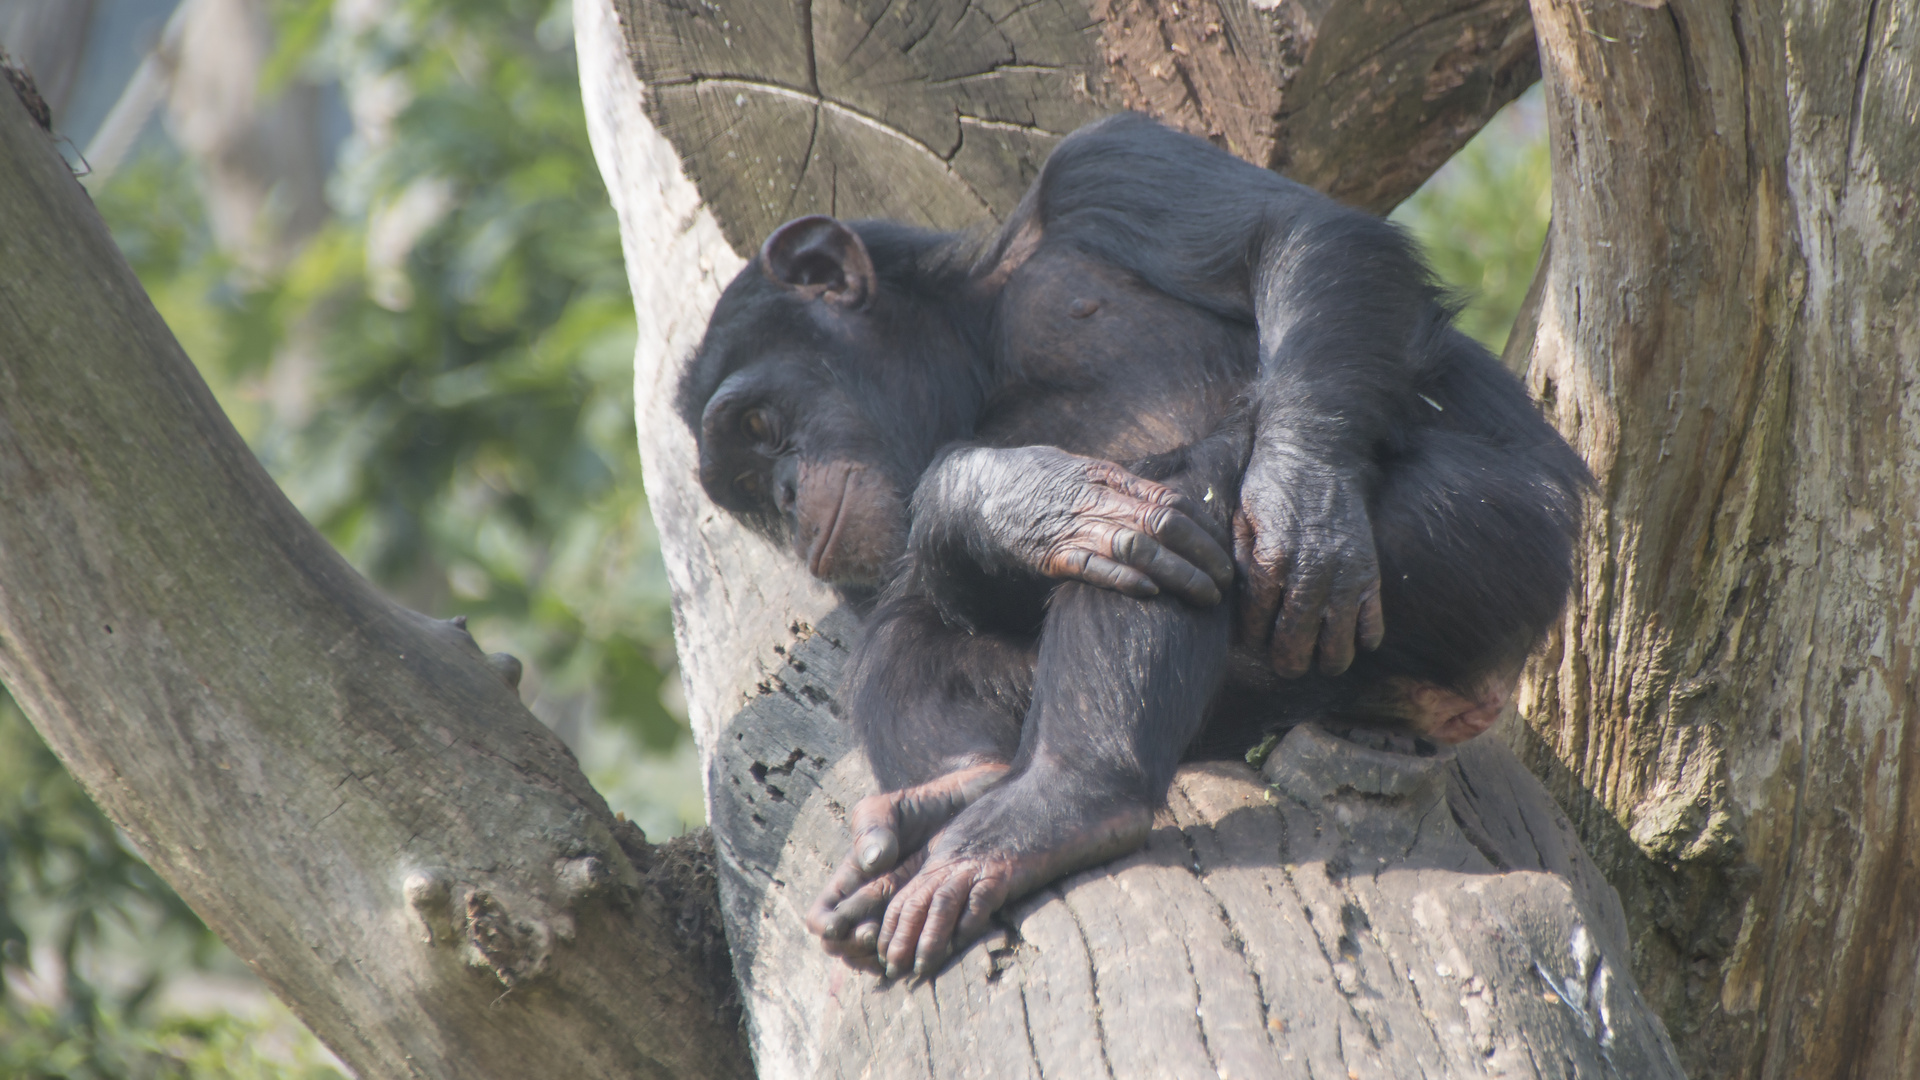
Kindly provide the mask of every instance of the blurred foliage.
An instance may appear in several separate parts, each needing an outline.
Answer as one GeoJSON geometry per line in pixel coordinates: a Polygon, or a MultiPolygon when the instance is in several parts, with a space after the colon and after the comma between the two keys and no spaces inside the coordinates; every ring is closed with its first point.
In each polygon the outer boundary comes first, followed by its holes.
{"type": "Polygon", "coordinates": [[[1536,86],[1506,108],[1390,217],[1414,233],[1439,277],[1468,301],[1457,325],[1497,353],[1501,351],[1530,284],[1546,234],[1551,209],[1550,166],[1540,87],[1536,86]]]}
{"type": "Polygon", "coordinates": [[[126,844],[34,733],[11,700],[0,692],[0,959],[12,971],[0,990],[0,1077],[22,1080],[137,1078],[338,1080],[315,1040],[281,1011],[267,1018],[154,1016],[147,1007],[169,973],[188,968],[240,970],[195,915],[126,844]],[[266,1058],[257,1049],[265,1039],[279,1040],[283,1052],[266,1058]],[[54,985],[34,986],[35,976],[54,985]],[[34,958],[29,943],[45,955],[34,958]]]}
{"type": "Polygon", "coordinates": [[[0,1076],[18,1080],[342,1080],[342,1074],[331,1065],[317,1040],[300,1028],[287,1035],[287,1021],[266,1022],[225,1014],[196,1017],[170,1015],[142,1024],[116,1013],[104,1014],[83,1027],[69,1022],[66,1012],[31,1006],[0,1010],[0,1076]],[[278,1052],[262,1053],[261,1045],[269,1040],[287,1043],[278,1052]]]}
{"type": "Polygon", "coordinates": [[[533,672],[532,694],[587,699],[587,722],[613,722],[655,752],[674,748],[686,731],[660,698],[673,659],[665,580],[641,492],[632,403],[633,317],[615,222],[588,145],[572,56],[569,5],[548,0],[404,0],[357,34],[332,23],[333,0],[278,0],[282,44],[267,81],[304,76],[387,102],[345,145],[329,190],[335,216],[283,269],[243,274],[211,247],[190,163],[163,146],[126,169],[98,194],[102,211],[158,305],[255,450],[296,504],[362,571],[419,610],[442,616],[464,612],[486,647],[516,652],[533,672]]]}
{"type": "MultiPolygon", "coordinates": [[[[281,265],[247,268],[213,242],[195,163],[158,136],[93,195],[143,284],[243,435],[296,504],[358,568],[414,608],[443,617],[461,613],[486,649],[512,651],[528,663],[527,698],[575,743],[592,780],[657,840],[699,821],[699,784],[683,722],[663,693],[675,679],[667,589],[640,482],[630,373],[635,329],[615,222],[586,139],[567,0],[394,0],[359,28],[341,22],[335,0],[270,0],[280,40],[265,83],[299,79],[339,86],[355,120],[328,185],[332,217],[281,265]]],[[[251,1051],[271,1022],[225,1016],[190,1020],[154,1007],[174,974],[240,967],[101,816],[0,692],[0,948],[11,979],[0,991],[0,1077],[332,1077],[308,1042],[266,1058],[251,1051]]]]}

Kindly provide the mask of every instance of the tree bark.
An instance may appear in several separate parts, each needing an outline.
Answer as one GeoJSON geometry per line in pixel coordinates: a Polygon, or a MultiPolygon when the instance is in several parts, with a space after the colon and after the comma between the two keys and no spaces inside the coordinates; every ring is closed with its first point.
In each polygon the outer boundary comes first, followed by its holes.
{"type": "Polygon", "coordinates": [[[1537,79],[1537,59],[1524,0],[1047,0],[921,0],[913,3],[824,0],[795,5],[757,0],[686,4],[664,0],[622,0],[620,8],[656,126],[666,134],[735,250],[751,251],[774,226],[806,209],[902,219],[941,228],[963,228],[1010,212],[1056,140],[1083,123],[1124,108],[1144,111],[1347,201],[1384,213],[1417,188],[1499,109],[1537,79]]]}
{"type": "Polygon", "coordinates": [[[1920,875],[1909,845],[1920,825],[1920,689],[1915,670],[1920,454],[1913,387],[1920,376],[1920,78],[1920,9],[1909,0],[1849,4],[1700,0],[1601,5],[1535,0],[1553,145],[1555,216],[1530,374],[1534,387],[1601,478],[1571,618],[1529,677],[1518,738],[1627,899],[1637,969],[1698,1077],[1873,1077],[1920,1076],[1920,1028],[1910,1019],[1920,973],[1920,875]]]}
{"type": "MultiPolygon", "coordinates": [[[[896,213],[940,224],[974,224],[1018,195],[1052,132],[996,127],[999,187],[960,183],[961,156],[933,169],[924,147],[818,139],[787,173],[776,162],[795,133],[847,119],[846,105],[795,89],[871,77],[881,66],[815,62],[804,84],[778,72],[813,57],[808,37],[852,34],[818,6],[796,30],[774,4],[652,10],[621,0],[575,0],[575,24],[591,136],[618,213],[641,326],[635,384],[647,489],[674,591],[676,628],[696,738],[703,752],[728,935],[762,1077],[826,1076],[1679,1076],[1670,1044],[1625,974],[1624,917],[1540,787],[1503,746],[1488,739],[1453,758],[1425,759],[1368,750],[1303,727],[1272,755],[1265,775],[1225,764],[1184,769],[1146,849],[1012,905],[995,932],[929,981],[888,983],[841,968],[806,938],[800,916],[846,844],[845,808],[873,787],[835,714],[838,676],[856,620],[797,564],[708,504],[697,486],[692,435],[671,408],[681,365],[699,340],[708,310],[767,224],[799,212],[896,213]],[[736,52],[709,51],[725,76],[652,85],[666,63],[647,51],[692,48],[670,34],[676,19],[705,20],[698,33],[741,34],[736,52]],[[897,167],[887,192],[841,176],[897,167]],[[698,127],[708,107],[735,127],[698,127]],[[756,193],[770,173],[778,200],[756,193]],[[953,192],[996,192],[970,203],[953,192]]],[[[1371,163],[1380,176],[1421,171],[1358,124],[1301,145],[1328,161],[1371,163]]],[[[946,9],[900,2],[871,14],[876,38],[930,20],[946,9]]],[[[1419,34],[1392,20],[1369,27],[1360,54],[1419,34]]],[[[1051,14],[1030,7],[1000,19],[1022,61],[1037,55],[1010,27],[1051,14]]],[[[1036,101],[1049,70],[1006,72],[1036,101]]],[[[1057,122],[1064,131],[1098,106],[1072,100],[1057,122]]],[[[1369,107],[1393,114],[1398,100],[1368,82],[1369,107]]],[[[1270,17],[1308,20],[1318,8],[1286,4],[1270,17]]],[[[1328,110],[1357,108],[1358,84],[1328,110]]],[[[1424,99],[1425,84],[1403,79],[1403,96],[1424,99]]]]}
{"type": "Polygon", "coordinates": [[[12,92],[0,96],[0,677],[65,764],[174,888],[361,1077],[733,1077],[751,1072],[713,919],[711,872],[696,843],[658,849],[609,812],[561,743],[529,715],[463,629],[400,609],[358,577],[280,494],[227,421],[141,290],[78,183],[12,92]]]}

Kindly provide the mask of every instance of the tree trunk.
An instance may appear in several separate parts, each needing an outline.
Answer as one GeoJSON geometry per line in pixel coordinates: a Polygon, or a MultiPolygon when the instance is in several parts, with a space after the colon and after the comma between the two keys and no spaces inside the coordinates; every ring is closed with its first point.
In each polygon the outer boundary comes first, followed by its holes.
{"type": "MultiPolygon", "coordinates": [[[[800,915],[846,844],[845,807],[872,789],[863,761],[832,714],[853,618],[788,555],[751,535],[707,502],[695,482],[693,438],[671,407],[681,364],[698,342],[708,310],[766,227],[793,213],[891,213],[945,226],[976,224],[1015,201],[1053,137],[1117,102],[1125,64],[1095,70],[1095,21],[1041,6],[983,13],[903,0],[861,16],[815,4],[789,10],[765,1],[657,9],[625,0],[575,0],[575,24],[591,135],[617,209],[641,327],[635,382],[648,493],[673,587],[680,657],[706,777],[730,943],[761,1076],[1679,1076],[1665,1033],[1641,1003],[1624,966],[1624,916],[1541,788],[1502,745],[1487,739],[1454,757],[1425,759],[1371,750],[1302,727],[1273,753],[1264,776],[1224,763],[1183,770],[1146,849],[1013,904],[998,929],[930,981],[888,983],[840,967],[806,938],[800,915]],[[1002,59],[980,62],[972,110],[931,103],[972,82],[909,46],[932,25],[992,15],[1002,59]],[[910,123],[940,114],[960,117],[942,156],[910,123]],[[868,79],[889,93],[853,104],[815,92],[868,79]],[[925,66],[904,70],[849,46],[876,39],[925,66]],[[1016,100],[1053,110],[1044,122],[1012,120],[1016,100]],[[1048,87],[1100,87],[1073,98],[1048,87]]],[[[1409,190],[1425,170],[1399,151],[1429,145],[1415,125],[1380,143],[1377,128],[1330,124],[1294,141],[1293,159],[1351,163],[1352,173],[1396,177],[1409,190]]],[[[1431,90],[1424,71],[1396,96],[1373,79],[1323,102],[1329,115],[1412,116],[1431,90]]],[[[1354,27],[1341,56],[1371,56],[1422,37],[1420,16],[1354,27]]],[[[1237,13],[1275,25],[1332,26],[1311,4],[1237,13]]],[[[1293,85],[1248,63],[1219,85],[1293,85]]],[[[1461,140],[1498,104],[1485,95],[1472,123],[1447,129],[1461,140]]],[[[1277,90],[1266,115],[1288,116],[1277,90]]]]}
{"type": "Polygon", "coordinates": [[[696,844],[651,849],[633,826],[615,819],[559,741],[528,714],[464,630],[399,609],[358,577],[282,496],[225,419],[122,260],[83,190],[13,93],[0,92],[0,677],[71,772],[195,911],[363,1078],[734,1077],[750,1072],[711,911],[712,879],[696,844]]]}
{"type": "Polygon", "coordinates": [[[1601,5],[1535,0],[1553,145],[1555,216],[1530,369],[1533,386],[1601,478],[1572,614],[1553,650],[1533,667],[1521,707],[1532,723],[1519,738],[1627,899],[1637,969],[1697,1076],[1877,1078],[1920,1075],[1920,1028],[1911,1019],[1920,976],[1920,874],[1909,843],[1920,831],[1920,694],[1915,668],[1920,441],[1911,423],[1920,368],[1920,78],[1920,7],[1910,0],[1837,3],[1695,0],[1601,5]]]}

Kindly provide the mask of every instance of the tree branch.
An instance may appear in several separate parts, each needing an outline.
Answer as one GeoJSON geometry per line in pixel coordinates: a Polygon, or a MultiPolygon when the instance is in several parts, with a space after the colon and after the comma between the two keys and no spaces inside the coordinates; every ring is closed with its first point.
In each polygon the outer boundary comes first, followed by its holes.
{"type": "Polygon", "coordinates": [[[0,93],[0,551],[0,676],[60,758],[162,875],[361,1077],[738,1077],[749,1073],[727,971],[714,968],[699,924],[712,899],[696,845],[656,848],[610,813],[562,744],[526,711],[463,629],[400,609],[354,573],[279,492],[239,438],[141,290],[78,183],[12,93],[0,93]]]}

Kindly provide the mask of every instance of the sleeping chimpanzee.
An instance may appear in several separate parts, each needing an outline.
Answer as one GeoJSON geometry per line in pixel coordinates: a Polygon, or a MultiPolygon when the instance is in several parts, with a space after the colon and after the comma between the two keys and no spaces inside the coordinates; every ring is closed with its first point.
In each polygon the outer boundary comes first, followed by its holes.
{"type": "Polygon", "coordinates": [[[844,699],[883,791],[854,810],[852,851],[808,919],[827,947],[855,963],[928,973],[1011,897],[1140,845],[1182,755],[1244,751],[1264,734],[1306,719],[1401,728],[1446,743],[1485,731],[1505,703],[1524,658],[1564,604],[1587,470],[1493,356],[1449,326],[1449,310],[1402,233],[1380,221],[1137,115],[1094,123],[1062,141],[1007,224],[984,241],[884,223],[805,217],[782,226],[725,292],[681,390],[680,408],[699,436],[701,482],[715,502],[793,544],[812,572],[872,606],[844,699]]]}

